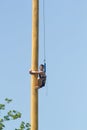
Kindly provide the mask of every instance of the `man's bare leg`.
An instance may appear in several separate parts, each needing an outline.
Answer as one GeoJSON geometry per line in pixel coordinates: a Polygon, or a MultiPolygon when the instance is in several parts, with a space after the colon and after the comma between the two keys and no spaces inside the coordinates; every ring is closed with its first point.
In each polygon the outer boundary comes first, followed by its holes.
{"type": "Polygon", "coordinates": [[[39,78],[37,84],[35,88],[38,89],[39,89],[42,84],[41,78],[40,80],[39,78]]]}

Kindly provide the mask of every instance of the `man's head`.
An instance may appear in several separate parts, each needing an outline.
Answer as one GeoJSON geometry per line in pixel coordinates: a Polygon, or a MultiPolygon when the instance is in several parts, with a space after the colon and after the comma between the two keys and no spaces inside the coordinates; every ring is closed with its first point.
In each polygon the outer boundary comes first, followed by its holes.
{"type": "Polygon", "coordinates": [[[44,69],[44,65],[42,63],[40,66],[40,70],[43,71],[44,69]]]}

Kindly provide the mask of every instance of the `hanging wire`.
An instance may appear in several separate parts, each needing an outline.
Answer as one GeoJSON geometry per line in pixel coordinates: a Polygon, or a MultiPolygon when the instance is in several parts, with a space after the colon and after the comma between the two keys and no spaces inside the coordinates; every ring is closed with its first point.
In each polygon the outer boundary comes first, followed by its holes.
{"type": "MultiPolygon", "coordinates": [[[[46,31],[45,18],[45,0],[43,0],[43,36],[44,48],[44,71],[46,74],[46,31]]],[[[46,97],[48,94],[48,90],[47,83],[46,84],[46,97]]],[[[47,77],[46,76],[46,81],[47,81],[47,77]]]]}
{"type": "Polygon", "coordinates": [[[45,24],[45,0],[43,0],[43,31],[44,35],[43,33],[44,37],[44,41],[43,39],[44,45],[44,64],[46,61],[46,45],[45,32],[46,31],[45,27],[46,29],[45,24]]]}
{"type": "Polygon", "coordinates": [[[45,35],[46,31],[45,22],[45,0],[43,0],[43,36],[44,48],[44,72],[46,72],[46,40],[45,35]]]}

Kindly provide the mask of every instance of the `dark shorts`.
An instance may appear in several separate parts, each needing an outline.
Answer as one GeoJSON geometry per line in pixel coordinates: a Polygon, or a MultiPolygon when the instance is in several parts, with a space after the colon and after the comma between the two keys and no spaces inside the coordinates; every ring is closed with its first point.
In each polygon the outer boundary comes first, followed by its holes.
{"type": "Polygon", "coordinates": [[[42,80],[42,85],[39,87],[41,88],[45,86],[45,80],[42,80]]]}

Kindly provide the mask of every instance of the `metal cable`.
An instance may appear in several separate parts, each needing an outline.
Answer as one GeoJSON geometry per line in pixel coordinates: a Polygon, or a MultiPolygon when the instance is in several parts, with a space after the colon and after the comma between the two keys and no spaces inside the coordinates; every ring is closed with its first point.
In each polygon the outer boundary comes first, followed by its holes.
{"type": "Polygon", "coordinates": [[[43,0],[43,34],[44,42],[43,40],[44,44],[44,62],[46,62],[46,38],[45,34],[46,30],[45,23],[45,0],[43,0]]]}

